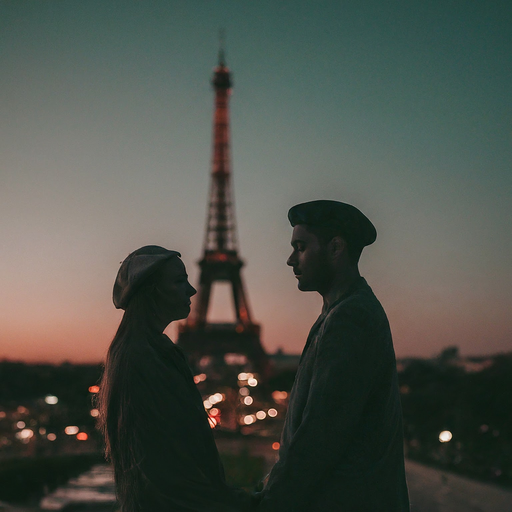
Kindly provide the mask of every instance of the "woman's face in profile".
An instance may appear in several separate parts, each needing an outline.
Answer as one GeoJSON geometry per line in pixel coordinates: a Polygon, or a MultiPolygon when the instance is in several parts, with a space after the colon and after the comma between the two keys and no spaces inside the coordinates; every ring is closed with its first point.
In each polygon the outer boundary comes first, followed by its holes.
{"type": "Polygon", "coordinates": [[[158,275],[156,283],[156,287],[158,294],[158,301],[161,305],[161,311],[162,315],[168,323],[175,320],[186,318],[190,312],[191,298],[196,292],[195,288],[190,285],[184,264],[178,257],[174,257],[165,262],[158,275]]]}

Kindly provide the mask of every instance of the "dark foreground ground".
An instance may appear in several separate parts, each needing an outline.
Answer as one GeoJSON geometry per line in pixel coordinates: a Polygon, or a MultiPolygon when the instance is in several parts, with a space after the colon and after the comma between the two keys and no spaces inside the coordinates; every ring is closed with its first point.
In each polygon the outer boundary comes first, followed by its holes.
{"type": "Polygon", "coordinates": [[[406,461],[406,466],[411,504],[411,512],[512,512],[512,491],[497,487],[433,468],[428,467],[412,461],[406,461]]]}
{"type": "MultiPolygon", "coordinates": [[[[406,461],[406,467],[410,493],[412,512],[512,512],[512,491],[433,468],[411,461],[406,461]]],[[[248,462],[253,467],[252,474],[248,475],[251,479],[258,473],[263,473],[270,468],[275,458],[275,452],[263,443],[254,443],[249,450],[244,446],[242,452],[238,452],[239,446],[235,443],[219,443],[224,452],[226,465],[233,468],[236,477],[236,464],[246,466],[248,462]],[[256,463],[250,462],[254,455],[259,459],[256,463]]],[[[109,506],[101,508],[83,503],[79,506],[69,506],[60,510],[67,512],[103,512],[114,510],[109,506]]],[[[0,503],[0,511],[11,512],[41,512],[45,509],[34,507],[10,507],[0,503]]],[[[102,492],[113,491],[113,483],[109,483],[111,489],[106,489],[104,478],[102,492]]],[[[61,495],[69,490],[70,482],[67,490],[63,488],[57,490],[61,495]]],[[[81,479],[87,482],[87,473],[81,479]]]]}
{"type": "MultiPolygon", "coordinates": [[[[411,504],[411,512],[512,512],[512,491],[434,468],[429,467],[413,461],[406,460],[406,468],[411,504]]],[[[249,453],[253,455],[261,455],[265,457],[266,469],[270,469],[276,456],[276,452],[272,450],[268,443],[261,442],[252,444],[249,453]]],[[[238,446],[219,443],[219,449],[230,450],[236,450],[238,446]]]]}

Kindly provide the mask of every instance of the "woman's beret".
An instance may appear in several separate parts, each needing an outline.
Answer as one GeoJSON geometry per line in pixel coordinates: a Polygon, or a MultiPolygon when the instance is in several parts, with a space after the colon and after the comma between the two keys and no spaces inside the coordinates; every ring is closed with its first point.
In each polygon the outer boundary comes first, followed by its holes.
{"type": "Polygon", "coordinates": [[[140,248],[130,253],[122,263],[116,278],[113,290],[113,300],[114,304],[117,309],[125,309],[130,299],[138,288],[144,281],[157,267],[160,263],[172,257],[181,257],[180,253],[176,251],[168,250],[162,247],[154,245],[149,245],[140,248]]]}

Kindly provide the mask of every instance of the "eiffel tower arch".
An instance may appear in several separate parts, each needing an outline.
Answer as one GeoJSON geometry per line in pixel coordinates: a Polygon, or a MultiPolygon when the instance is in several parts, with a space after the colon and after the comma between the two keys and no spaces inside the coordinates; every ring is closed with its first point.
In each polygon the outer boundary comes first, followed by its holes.
{"type": "Polygon", "coordinates": [[[231,183],[230,135],[229,124],[229,98],[232,86],[231,74],[225,62],[224,53],[221,47],[219,54],[219,62],[214,71],[212,82],[215,93],[215,104],[213,134],[213,153],[209,200],[203,256],[199,263],[200,269],[198,292],[193,305],[193,309],[186,323],[180,327],[177,343],[184,349],[193,368],[200,371],[209,366],[218,368],[225,364],[243,367],[257,372],[264,381],[270,376],[270,361],[260,341],[260,326],[253,322],[241,273],[243,262],[239,256],[237,244],[235,216],[231,183]],[[207,320],[213,285],[221,282],[228,283],[231,289],[236,321],[229,323],[214,323],[207,320]]]}

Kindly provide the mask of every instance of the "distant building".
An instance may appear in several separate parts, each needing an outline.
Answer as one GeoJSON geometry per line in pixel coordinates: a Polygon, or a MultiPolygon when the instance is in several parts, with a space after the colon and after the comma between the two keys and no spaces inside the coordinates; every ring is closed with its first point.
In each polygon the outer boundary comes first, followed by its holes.
{"type": "Polygon", "coordinates": [[[282,348],[278,348],[274,354],[269,354],[270,361],[271,361],[274,373],[280,373],[286,371],[296,371],[299,365],[301,354],[288,354],[283,352],[282,348]]]}

